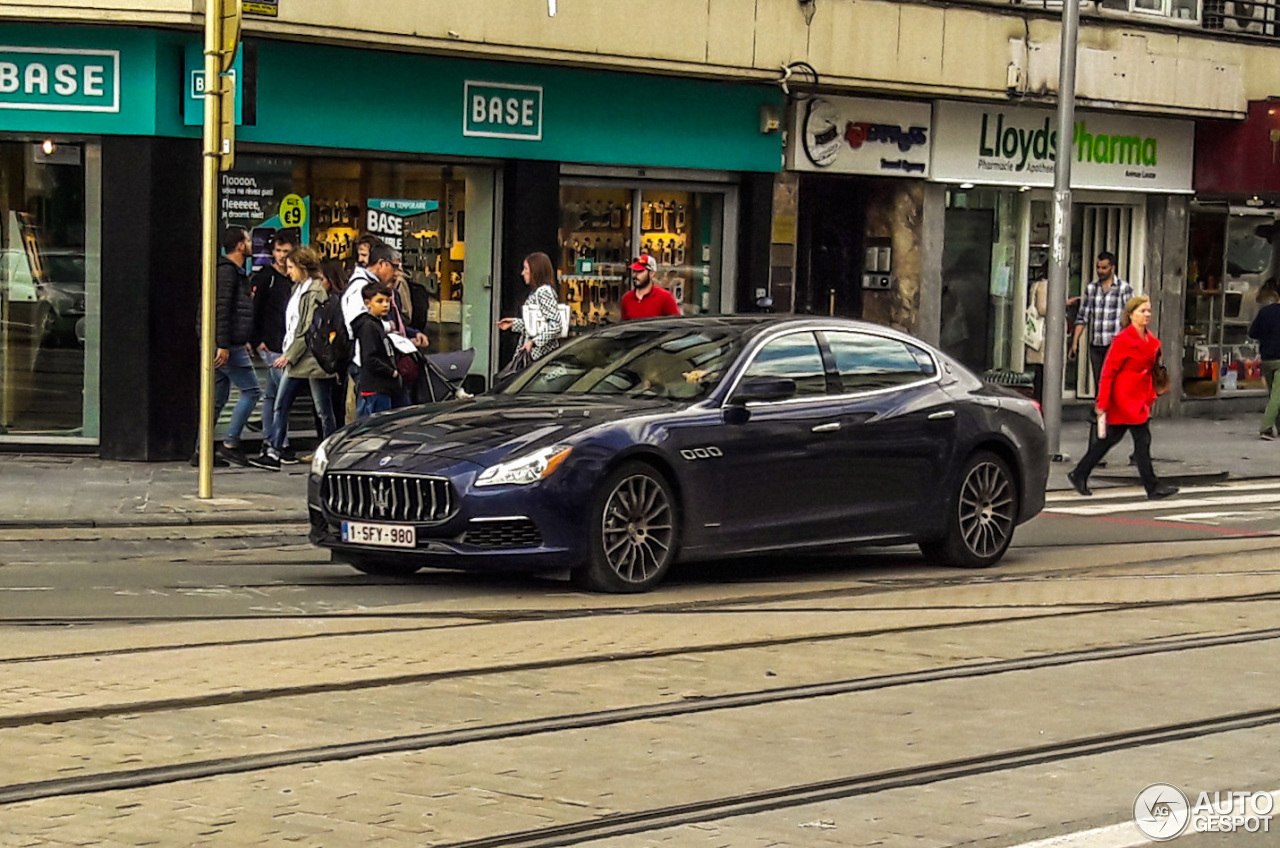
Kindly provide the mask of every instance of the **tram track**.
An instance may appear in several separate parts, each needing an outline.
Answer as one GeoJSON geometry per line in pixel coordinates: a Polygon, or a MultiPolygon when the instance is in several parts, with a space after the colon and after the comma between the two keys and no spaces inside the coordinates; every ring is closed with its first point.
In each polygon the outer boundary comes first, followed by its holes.
{"type": "MultiPolygon", "coordinates": [[[[58,797],[129,789],[306,764],[337,762],[366,757],[520,738],[542,734],[579,730],[810,699],[1064,667],[1086,663],[1147,657],[1270,641],[1280,639],[1280,627],[1231,634],[1151,640],[1104,647],[1057,652],[1032,657],[961,664],[921,670],[689,698],[673,701],[440,731],[134,769],[126,769],[0,786],[0,805],[58,797]]],[[[90,709],[7,717],[0,721],[0,727],[9,728],[104,717],[108,715],[171,711],[242,702],[245,698],[208,697],[201,699],[169,699],[123,705],[112,712],[90,709]]],[[[324,694],[358,688],[331,684],[276,691],[272,697],[324,694]]],[[[403,684],[474,676],[474,669],[448,673],[405,676],[403,684]]],[[[1273,717],[1259,723],[1280,722],[1280,709],[1259,712],[1273,717]]],[[[595,662],[616,662],[616,658],[596,658],[595,662]]]]}
{"type": "Polygon", "coordinates": [[[1198,720],[1080,738],[1054,744],[1013,749],[980,756],[936,762],[921,766],[887,770],[637,811],[607,814],[580,821],[462,841],[437,844],[436,848],[552,848],[657,831],[679,826],[776,811],[783,809],[1017,769],[1280,724],[1280,708],[1225,714],[1198,720]]]}
{"type": "MultiPolygon", "coordinates": [[[[273,645],[345,639],[381,635],[416,635],[504,624],[581,620],[600,617],[704,614],[727,615],[744,614],[857,613],[859,609],[840,606],[790,606],[780,610],[740,609],[744,606],[798,601],[824,597],[865,597],[902,590],[902,585],[781,593],[738,599],[721,599],[627,608],[602,607],[566,610],[519,610],[428,611],[297,614],[270,617],[250,616],[89,617],[68,619],[14,618],[0,619],[0,626],[61,627],[260,621],[321,620],[443,620],[455,623],[443,625],[368,628],[331,632],[202,641],[6,657],[0,657],[0,667],[52,662],[160,654],[197,649],[273,645]]],[[[1066,608],[1033,613],[911,625],[866,628],[701,646],[694,650],[703,653],[750,648],[779,647],[808,642],[826,642],[895,634],[916,633],[1137,610],[1224,603],[1244,603],[1280,600],[1279,590],[1197,598],[1123,602],[1074,601],[1052,605],[1066,608]]],[[[930,612],[986,610],[1027,610],[1027,604],[982,604],[876,606],[874,612],[930,612]]],[[[556,663],[519,666],[504,665],[474,671],[479,674],[597,662],[596,655],[556,663]]],[[[652,658],[688,653],[688,648],[610,655],[610,660],[652,658]]],[[[386,682],[368,681],[361,689],[400,684],[394,676],[386,682]]],[[[913,589],[942,587],[932,583],[905,587],[913,589]]]]}

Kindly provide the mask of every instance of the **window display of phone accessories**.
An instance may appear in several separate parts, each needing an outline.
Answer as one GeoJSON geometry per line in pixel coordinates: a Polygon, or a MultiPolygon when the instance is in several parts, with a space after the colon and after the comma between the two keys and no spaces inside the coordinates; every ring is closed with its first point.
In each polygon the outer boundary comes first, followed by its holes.
{"type": "Polygon", "coordinates": [[[623,289],[623,276],[602,274],[598,275],[562,275],[560,279],[564,300],[570,307],[571,323],[573,327],[597,326],[617,321],[620,317],[620,302],[623,289]]]}

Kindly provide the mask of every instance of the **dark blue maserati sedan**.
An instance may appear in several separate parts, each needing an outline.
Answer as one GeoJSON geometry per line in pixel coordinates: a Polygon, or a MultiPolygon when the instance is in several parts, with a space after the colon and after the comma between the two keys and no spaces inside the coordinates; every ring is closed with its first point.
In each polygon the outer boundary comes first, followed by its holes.
{"type": "Polygon", "coordinates": [[[1043,509],[1048,460],[1042,418],[1035,402],[982,381],[944,354],[905,334],[876,325],[831,318],[727,317],[658,319],[614,325],[571,340],[490,396],[392,411],[355,422],[328,438],[315,453],[309,481],[310,540],[356,568],[374,574],[408,574],[421,568],[568,569],[578,586],[607,593],[650,590],[677,562],[834,545],[917,543],[930,560],[961,567],[988,567],[1003,557],[1017,526],[1043,509]]]}

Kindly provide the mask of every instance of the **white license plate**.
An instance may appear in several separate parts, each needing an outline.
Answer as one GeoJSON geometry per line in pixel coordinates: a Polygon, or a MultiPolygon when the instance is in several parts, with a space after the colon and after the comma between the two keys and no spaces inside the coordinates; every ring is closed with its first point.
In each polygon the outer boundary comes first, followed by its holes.
{"type": "Polygon", "coordinates": [[[410,548],[416,547],[416,528],[411,525],[385,524],[354,522],[341,522],[342,540],[349,543],[376,546],[410,548]]]}

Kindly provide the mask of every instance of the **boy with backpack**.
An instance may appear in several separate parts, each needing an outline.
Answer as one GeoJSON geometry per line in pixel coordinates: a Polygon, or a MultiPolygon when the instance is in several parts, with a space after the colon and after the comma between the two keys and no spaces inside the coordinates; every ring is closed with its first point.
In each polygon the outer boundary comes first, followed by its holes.
{"type": "Polygon", "coordinates": [[[355,346],[355,359],[359,369],[356,385],[356,417],[360,418],[392,409],[394,398],[403,394],[402,384],[395,363],[395,354],[384,321],[391,309],[391,291],[386,284],[379,281],[366,283],[360,292],[367,310],[356,316],[351,323],[355,346]]]}

